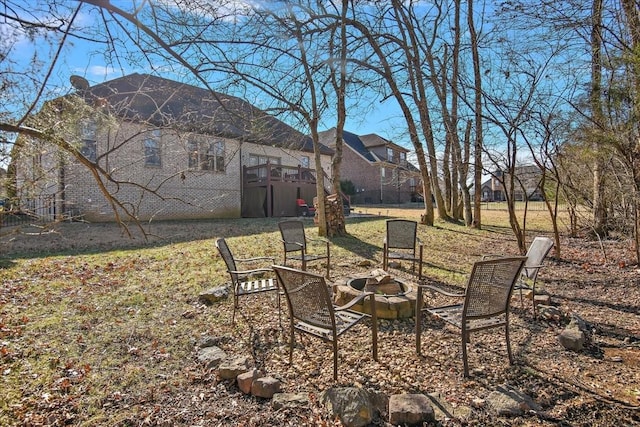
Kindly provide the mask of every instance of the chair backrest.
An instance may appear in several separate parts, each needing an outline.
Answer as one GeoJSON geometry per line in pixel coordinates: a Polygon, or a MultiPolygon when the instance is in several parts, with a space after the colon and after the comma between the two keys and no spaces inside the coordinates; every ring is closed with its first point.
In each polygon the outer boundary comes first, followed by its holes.
{"type": "Polygon", "coordinates": [[[335,322],[333,306],[327,285],[323,276],[283,266],[272,266],[273,270],[275,271],[280,285],[284,291],[293,318],[318,327],[335,330],[335,322]]]}
{"type": "Polygon", "coordinates": [[[526,254],[527,258],[522,274],[530,279],[534,279],[537,275],[539,268],[543,261],[554,245],[553,240],[547,237],[541,237],[539,236],[534,238],[526,254]]]}
{"type": "Polygon", "coordinates": [[[238,280],[238,275],[231,272],[237,270],[235,261],[233,256],[224,238],[220,238],[216,240],[215,244],[220,254],[225,262],[228,271],[231,276],[233,282],[236,283],[238,280]]]}
{"type": "Polygon", "coordinates": [[[389,220],[386,222],[387,228],[387,236],[386,240],[388,248],[407,249],[414,249],[416,245],[417,235],[417,222],[408,220],[389,220]]]}
{"type": "Polygon", "coordinates": [[[306,250],[306,240],[303,222],[298,220],[286,220],[278,223],[284,245],[285,252],[306,250]],[[294,243],[299,243],[299,245],[294,243]]]}
{"type": "Polygon", "coordinates": [[[475,262],[467,284],[463,313],[466,318],[479,318],[495,316],[507,312],[509,305],[514,285],[527,258],[521,255],[520,257],[498,258],[475,262]]]}

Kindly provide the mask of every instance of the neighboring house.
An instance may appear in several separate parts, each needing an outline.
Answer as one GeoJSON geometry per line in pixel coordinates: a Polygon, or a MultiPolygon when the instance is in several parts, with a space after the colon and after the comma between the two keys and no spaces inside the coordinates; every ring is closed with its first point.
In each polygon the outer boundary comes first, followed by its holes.
{"type": "MultiPolygon", "coordinates": [[[[390,141],[375,134],[359,136],[344,130],[343,135],[343,147],[341,173],[341,180],[350,180],[356,188],[356,193],[350,197],[352,204],[403,203],[413,201],[422,197],[418,194],[421,187],[421,176],[419,170],[407,161],[408,150],[390,141]]],[[[336,129],[333,128],[320,133],[320,143],[335,149],[336,129]]]]}
{"type": "MultiPolygon", "coordinates": [[[[296,198],[303,198],[310,204],[316,193],[313,148],[311,139],[279,120],[256,108],[242,99],[151,75],[132,74],[90,87],[85,80],[74,76],[72,80],[77,93],[50,101],[40,114],[52,111],[66,119],[66,129],[56,131],[76,145],[85,158],[108,172],[117,183],[103,180],[104,185],[140,220],[238,217],[291,216],[296,214],[296,198]]],[[[80,215],[89,221],[111,221],[116,217],[90,170],[73,157],[63,153],[50,144],[42,143],[34,153],[23,152],[14,160],[17,167],[16,180],[19,196],[25,205],[48,195],[56,216],[80,215]]],[[[322,166],[329,171],[332,151],[321,146],[322,166]]]]}
{"type": "MultiPolygon", "coordinates": [[[[528,165],[524,166],[517,166],[514,170],[515,181],[514,196],[514,201],[522,201],[527,200],[534,201],[543,200],[544,196],[543,192],[540,186],[541,174],[540,169],[534,165],[528,165]]],[[[506,196],[503,184],[503,180],[509,181],[509,175],[501,171],[495,171],[488,180],[483,183],[481,189],[482,195],[481,197],[482,201],[491,202],[506,201],[506,196]]]]}

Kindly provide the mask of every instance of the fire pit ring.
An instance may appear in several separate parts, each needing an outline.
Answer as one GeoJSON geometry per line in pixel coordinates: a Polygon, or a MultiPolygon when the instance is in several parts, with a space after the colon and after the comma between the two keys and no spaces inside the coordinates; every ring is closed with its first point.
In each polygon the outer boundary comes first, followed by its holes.
{"type": "Polygon", "coordinates": [[[347,281],[347,285],[359,291],[374,292],[377,296],[379,295],[384,297],[403,296],[407,294],[410,290],[409,286],[404,282],[393,279],[388,283],[380,284],[368,284],[369,278],[367,277],[362,277],[358,278],[353,278],[347,281]],[[398,292],[393,293],[394,289],[398,292]]]}
{"type": "MultiPolygon", "coordinates": [[[[336,305],[343,305],[367,291],[373,292],[375,298],[376,314],[378,318],[385,319],[400,319],[413,317],[415,313],[416,296],[416,292],[411,283],[396,278],[392,278],[382,283],[372,284],[366,285],[371,278],[377,276],[380,270],[375,270],[371,275],[351,277],[337,280],[333,286],[335,301],[336,305]]],[[[360,303],[353,306],[352,309],[360,312],[369,313],[371,309],[368,302],[365,304],[360,303]]]]}

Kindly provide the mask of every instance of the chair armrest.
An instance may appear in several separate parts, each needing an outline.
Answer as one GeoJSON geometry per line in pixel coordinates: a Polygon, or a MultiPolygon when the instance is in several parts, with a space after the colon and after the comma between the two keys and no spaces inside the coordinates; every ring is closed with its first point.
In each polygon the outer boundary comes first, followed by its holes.
{"type": "Polygon", "coordinates": [[[326,239],[322,238],[308,238],[306,239],[312,242],[322,242],[327,244],[331,243],[326,239]]]}
{"type": "Polygon", "coordinates": [[[270,260],[272,264],[276,261],[274,257],[268,257],[264,256],[266,257],[257,257],[241,259],[235,258],[236,263],[246,263],[253,262],[257,261],[270,260]]]}
{"type": "Polygon", "coordinates": [[[359,302],[365,300],[367,297],[375,295],[374,294],[373,292],[364,292],[353,299],[346,304],[341,306],[338,306],[334,307],[335,312],[336,311],[342,311],[350,309],[352,307],[359,302]]]}
{"type": "Polygon", "coordinates": [[[316,246],[320,246],[320,243],[324,243],[324,244],[326,248],[325,250],[328,255],[330,250],[329,247],[329,243],[330,243],[327,239],[321,238],[310,238],[309,241],[318,245],[316,246]]]}
{"type": "Polygon", "coordinates": [[[417,284],[418,288],[423,289],[428,289],[433,291],[444,295],[450,297],[464,297],[465,295],[464,293],[460,294],[456,293],[452,293],[447,291],[446,290],[436,286],[424,284],[417,284]]]}
{"type": "Polygon", "coordinates": [[[232,270],[228,271],[229,273],[236,274],[246,274],[265,273],[272,272],[274,271],[270,268],[257,268],[259,269],[243,270],[232,270]]]}
{"type": "Polygon", "coordinates": [[[299,246],[301,248],[305,247],[303,246],[305,245],[299,242],[297,242],[282,240],[281,238],[281,242],[283,242],[285,244],[293,244],[299,246]]]}
{"type": "Polygon", "coordinates": [[[523,269],[538,269],[543,267],[545,265],[539,264],[541,265],[531,265],[523,266],[523,269]]]}

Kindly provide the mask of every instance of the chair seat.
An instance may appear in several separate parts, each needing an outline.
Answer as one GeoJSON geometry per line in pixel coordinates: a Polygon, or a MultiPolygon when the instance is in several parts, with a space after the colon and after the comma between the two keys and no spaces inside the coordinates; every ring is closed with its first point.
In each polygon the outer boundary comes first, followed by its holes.
{"type": "Polygon", "coordinates": [[[325,259],[328,257],[324,255],[313,255],[305,254],[304,256],[302,255],[290,255],[288,258],[299,261],[305,260],[306,261],[314,261],[318,260],[325,259]]]}
{"type": "MultiPolygon", "coordinates": [[[[440,307],[424,310],[453,325],[461,328],[462,324],[463,304],[440,307]]],[[[474,331],[501,326],[506,324],[506,316],[493,316],[486,318],[481,318],[467,319],[467,331],[474,331]]]]}
{"type": "Polygon", "coordinates": [[[262,279],[254,280],[250,281],[240,282],[237,290],[237,295],[243,295],[256,293],[277,290],[277,284],[273,277],[266,279],[262,279]]]}
{"type": "Polygon", "coordinates": [[[416,261],[421,260],[410,253],[404,252],[389,252],[387,256],[388,259],[399,259],[412,261],[416,261]]]}
{"type": "MultiPolygon", "coordinates": [[[[367,315],[352,311],[335,311],[336,335],[339,336],[363,319],[367,315]]],[[[330,340],[332,339],[332,330],[328,328],[317,326],[310,322],[305,322],[297,319],[293,326],[300,331],[319,337],[323,339],[330,340]]],[[[327,320],[322,314],[320,318],[327,320]]],[[[311,321],[313,316],[311,316],[311,321]]]]}

